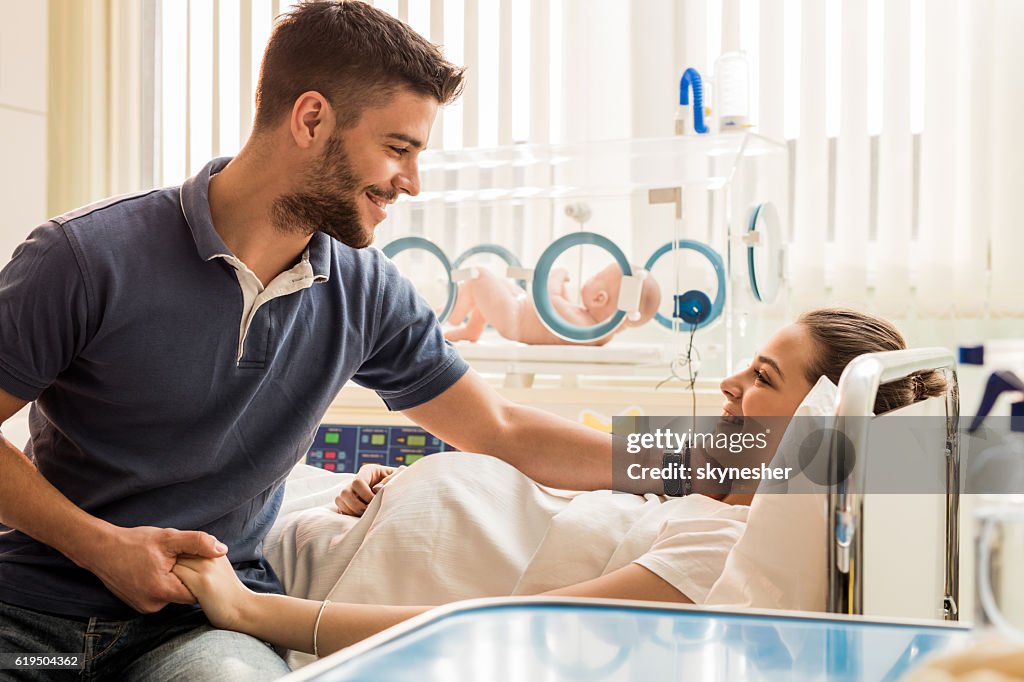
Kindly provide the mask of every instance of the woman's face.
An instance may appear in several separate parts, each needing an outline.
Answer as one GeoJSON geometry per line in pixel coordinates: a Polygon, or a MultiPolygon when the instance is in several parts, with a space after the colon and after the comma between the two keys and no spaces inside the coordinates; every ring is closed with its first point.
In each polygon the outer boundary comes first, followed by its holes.
{"type": "Polygon", "coordinates": [[[806,377],[808,362],[816,351],[813,341],[803,325],[792,324],[775,333],[754,356],[750,366],[723,380],[720,386],[726,400],[723,406],[724,416],[741,417],[791,416],[812,387],[806,377]]]}

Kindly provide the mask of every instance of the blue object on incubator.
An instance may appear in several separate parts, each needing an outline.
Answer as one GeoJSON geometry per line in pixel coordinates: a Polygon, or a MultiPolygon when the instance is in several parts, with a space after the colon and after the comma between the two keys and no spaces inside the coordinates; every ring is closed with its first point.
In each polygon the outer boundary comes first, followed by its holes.
{"type": "Polygon", "coordinates": [[[690,290],[682,294],[674,294],[674,308],[673,317],[680,319],[691,325],[697,325],[710,317],[712,305],[710,298],[703,292],[698,290],[690,290]]]}
{"type": "Polygon", "coordinates": [[[553,334],[570,341],[584,342],[598,339],[614,331],[625,316],[625,312],[617,309],[607,321],[590,326],[581,326],[567,322],[556,312],[552,304],[548,290],[548,277],[555,260],[565,251],[573,246],[592,245],[602,248],[610,253],[620,267],[624,276],[632,276],[632,269],[623,252],[609,239],[593,232],[576,232],[559,238],[547,247],[540,257],[535,268],[533,278],[533,297],[536,310],[541,321],[553,334]]]}
{"type": "Polygon", "coordinates": [[[693,115],[693,127],[695,132],[699,134],[706,134],[708,129],[704,121],[703,87],[701,77],[698,71],[692,67],[685,70],[680,80],[679,89],[679,106],[690,106],[690,90],[693,90],[693,101],[692,105],[693,115]]]}
{"type": "Polygon", "coordinates": [[[408,236],[396,239],[386,245],[381,249],[385,256],[393,259],[395,255],[404,251],[414,249],[424,250],[433,255],[440,261],[445,270],[448,281],[448,297],[442,312],[437,315],[438,322],[444,322],[454,307],[458,291],[457,286],[452,279],[452,266],[447,256],[436,244],[429,240],[421,237],[408,236]]]}
{"type": "MultiPolygon", "coordinates": [[[[696,324],[696,329],[701,329],[715,320],[722,312],[725,300],[726,278],[723,258],[716,251],[706,244],[698,241],[682,239],[675,242],[668,242],[657,249],[650,257],[644,266],[645,271],[653,272],[653,267],[660,258],[674,249],[687,250],[693,250],[707,258],[714,270],[717,278],[717,287],[715,296],[706,315],[698,322],[689,324],[696,324]]],[[[673,329],[673,320],[659,313],[654,316],[657,322],[667,329],[673,329]]],[[[681,294],[685,297],[698,292],[694,289],[681,294]]]]}
{"type": "MultiPolygon", "coordinates": [[[[969,432],[973,433],[980,427],[986,417],[990,412],[997,398],[1006,391],[1024,392],[1024,382],[1015,373],[1008,371],[996,371],[989,376],[980,406],[969,428],[969,432]]],[[[1024,433],[1024,401],[1012,403],[1010,426],[1011,430],[1024,433]]]]}
{"type": "Polygon", "coordinates": [[[966,365],[984,365],[984,346],[980,345],[976,346],[959,346],[959,363],[966,365]]]}

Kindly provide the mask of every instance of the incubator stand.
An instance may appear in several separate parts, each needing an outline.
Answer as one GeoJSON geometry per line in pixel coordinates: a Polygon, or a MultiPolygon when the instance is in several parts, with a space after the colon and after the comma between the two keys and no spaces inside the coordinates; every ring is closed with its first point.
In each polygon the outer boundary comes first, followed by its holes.
{"type": "Polygon", "coordinates": [[[615,260],[615,250],[634,269],[648,269],[663,292],[657,319],[622,332],[595,353],[574,353],[571,345],[549,354],[505,340],[490,330],[474,348],[464,342],[468,361],[483,371],[512,376],[507,386],[529,386],[535,376],[552,373],[571,386],[579,375],[643,378],[648,387],[667,377],[671,363],[688,347],[691,326],[674,316],[675,295],[697,292],[707,297],[708,307],[697,327],[694,343],[700,355],[701,377],[724,377],[735,361],[752,353],[756,341],[785,317],[785,297],[780,294],[784,271],[782,243],[788,221],[788,154],[784,145],[751,133],[620,140],[566,145],[516,145],[502,148],[430,151],[420,157],[421,194],[400,199],[377,230],[375,244],[387,252],[444,321],[451,309],[458,279],[472,276],[474,267],[513,277],[536,301],[534,275],[546,268],[566,268],[573,288],[615,260]],[[556,253],[551,246],[558,240],[585,232],[596,236],[556,253]]]}
{"type": "Polygon", "coordinates": [[[968,630],[959,626],[822,616],[792,612],[723,611],[606,600],[504,599],[461,603],[435,610],[302,669],[285,679],[330,682],[367,679],[408,680],[548,680],[555,681],[665,679],[823,680],[896,680],[933,652],[968,645],[968,630]]]}

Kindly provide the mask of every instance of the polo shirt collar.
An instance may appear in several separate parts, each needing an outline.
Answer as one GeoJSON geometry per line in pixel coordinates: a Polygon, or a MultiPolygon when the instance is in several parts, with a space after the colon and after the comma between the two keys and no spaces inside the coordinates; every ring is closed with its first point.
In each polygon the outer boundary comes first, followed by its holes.
{"type": "MultiPolygon", "coordinates": [[[[180,201],[183,214],[194,238],[199,256],[205,260],[233,255],[214,228],[209,203],[209,185],[211,177],[222,170],[230,162],[232,157],[222,157],[214,159],[208,163],[195,175],[187,179],[182,185],[180,192],[180,201]]],[[[314,281],[320,282],[329,280],[331,250],[330,237],[323,232],[317,231],[312,237],[305,253],[312,269],[314,281]]]]}

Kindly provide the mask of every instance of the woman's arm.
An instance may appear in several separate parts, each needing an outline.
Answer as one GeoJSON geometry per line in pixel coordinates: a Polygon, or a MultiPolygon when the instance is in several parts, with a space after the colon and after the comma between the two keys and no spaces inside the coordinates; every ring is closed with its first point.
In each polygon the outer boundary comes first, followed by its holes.
{"type": "Polygon", "coordinates": [[[604,598],[671,602],[693,604],[692,600],[669,583],[648,569],[638,564],[632,563],[605,575],[566,587],[544,592],[544,596],[558,596],[604,598]]]}
{"type": "MultiPolygon", "coordinates": [[[[314,627],[323,602],[272,594],[261,594],[250,591],[239,580],[225,556],[215,560],[182,557],[172,570],[199,601],[212,625],[216,627],[241,632],[286,648],[311,653],[314,649],[314,627]]],[[[317,651],[321,657],[366,638],[402,621],[426,611],[431,607],[411,606],[407,607],[329,603],[324,610],[317,633],[317,651]]]]}
{"type": "MultiPolygon", "coordinates": [[[[314,631],[322,602],[280,595],[254,593],[241,583],[226,558],[208,559],[182,557],[172,570],[199,601],[212,625],[216,627],[241,632],[286,648],[311,653],[314,649],[314,631]]],[[[324,609],[317,632],[316,648],[320,657],[332,653],[430,609],[426,606],[394,606],[329,603],[324,609]]],[[[651,571],[637,564],[631,564],[603,576],[542,594],[549,596],[585,597],[692,603],[688,597],[651,571]]]]}

